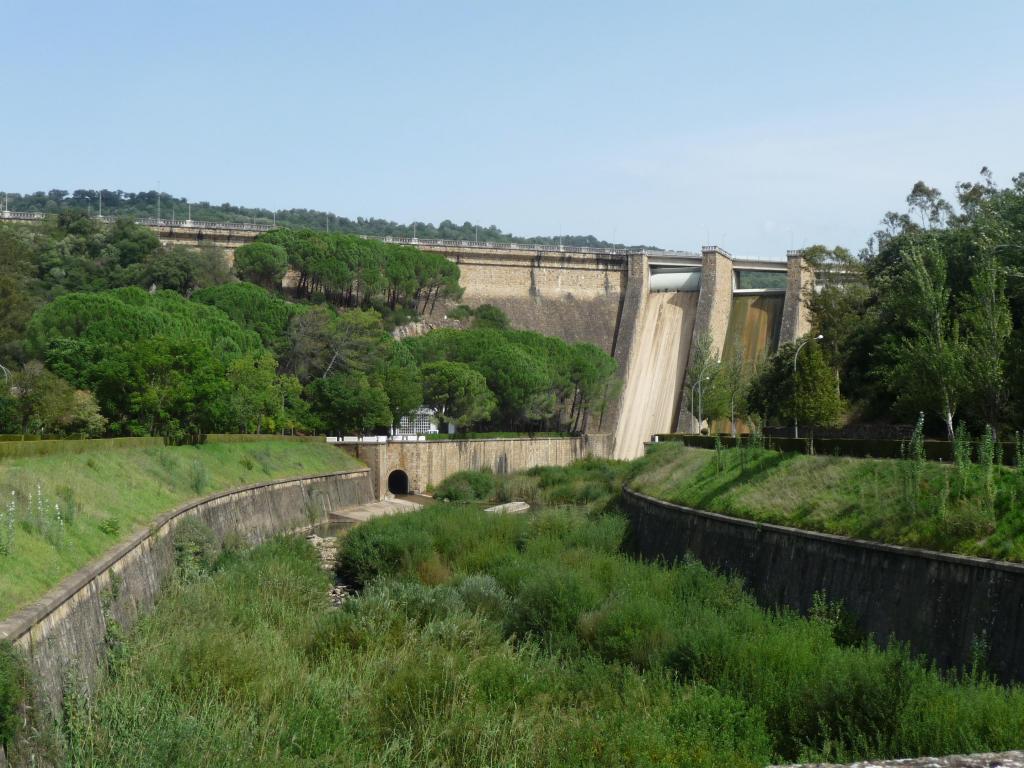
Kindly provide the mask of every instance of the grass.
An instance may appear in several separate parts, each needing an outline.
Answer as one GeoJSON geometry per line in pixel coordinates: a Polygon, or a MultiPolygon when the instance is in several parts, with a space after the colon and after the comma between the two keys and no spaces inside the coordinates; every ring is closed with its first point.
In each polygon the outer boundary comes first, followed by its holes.
{"type": "Polygon", "coordinates": [[[958,465],[912,460],[872,459],[786,454],[750,447],[713,451],[667,443],[656,446],[630,469],[628,483],[634,490],[679,504],[755,520],[898,544],[991,558],[1024,561],[1024,472],[1016,468],[963,463],[958,465]]]}
{"type": "Polygon", "coordinates": [[[339,568],[365,586],[338,610],[327,609],[328,580],[305,541],[281,539],[247,553],[228,552],[211,575],[179,582],[111,659],[111,677],[94,701],[70,694],[63,729],[69,763],[79,766],[197,765],[216,755],[217,765],[347,766],[612,765],[759,766],[782,761],[850,760],[1018,748],[1024,725],[1024,690],[997,686],[976,672],[948,681],[897,649],[841,645],[828,610],[811,620],[763,611],[733,582],[692,563],[668,567],[639,563],[618,553],[626,524],[621,516],[561,508],[524,516],[494,516],[463,505],[438,504],[416,513],[379,519],[356,528],[343,543],[339,568]]]}
{"type": "Polygon", "coordinates": [[[63,579],[112,547],[121,539],[161,514],[192,498],[237,486],[271,479],[355,468],[359,463],[338,448],[319,443],[265,441],[256,443],[206,445],[197,447],[157,447],[18,458],[0,461],[0,618],[37,599],[63,579]]]}

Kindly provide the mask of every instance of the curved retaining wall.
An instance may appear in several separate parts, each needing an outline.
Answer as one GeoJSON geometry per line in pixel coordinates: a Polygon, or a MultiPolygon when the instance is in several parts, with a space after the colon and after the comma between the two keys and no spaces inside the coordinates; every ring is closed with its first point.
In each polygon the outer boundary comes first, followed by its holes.
{"type": "Polygon", "coordinates": [[[841,601],[860,627],[884,646],[890,636],[909,644],[914,652],[926,654],[944,668],[968,665],[976,638],[984,637],[989,644],[989,669],[1002,681],[1024,680],[1024,565],[927,551],[749,521],[680,506],[624,489],[623,504],[631,522],[631,550],[646,558],[674,561],[690,554],[707,566],[740,576],[760,602],[772,606],[789,606],[805,614],[810,610],[814,593],[822,590],[832,601],[841,601]]]}
{"type": "MultiPolygon", "coordinates": [[[[256,545],[278,534],[327,518],[328,513],[342,507],[374,500],[367,469],[358,470],[256,484],[212,495],[186,504],[160,516],[149,527],[68,578],[38,602],[0,622],[0,641],[9,640],[27,658],[32,680],[32,713],[28,712],[22,734],[33,731],[29,720],[42,727],[60,716],[65,687],[69,681],[87,693],[95,689],[105,669],[108,634],[112,628],[129,629],[140,615],[151,609],[175,568],[172,531],[183,519],[196,516],[209,526],[222,542],[229,537],[239,537],[246,545],[256,545]]],[[[13,765],[39,763],[37,751],[47,745],[24,740],[13,745],[9,757],[13,765]]],[[[0,766],[5,765],[3,751],[0,747],[0,766]]]]}

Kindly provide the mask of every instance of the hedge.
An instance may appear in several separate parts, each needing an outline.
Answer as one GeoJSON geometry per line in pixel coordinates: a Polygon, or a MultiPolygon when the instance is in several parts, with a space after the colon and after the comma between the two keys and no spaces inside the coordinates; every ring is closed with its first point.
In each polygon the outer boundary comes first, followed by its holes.
{"type": "MultiPolygon", "coordinates": [[[[765,447],[787,453],[813,453],[817,455],[832,455],[865,458],[902,458],[906,449],[907,441],[879,439],[821,438],[794,438],[764,437],[765,447]]],[[[734,438],[728,435],[713,436],[675,433],[654,435],[656,442],[680,442],[689,447],[713,449],[717,438],[723,447],[735,447],[743,438],[734,438]]],[[[925,458],[935,461],[953,461],[953,444],[947,441],[924,440],[925,458]]],[[[1002,463],[1009,465],[1015,462],[1016,446],[1012,443],[1000,443],[1002,463]]]]}
{"type": "Polygon", "coordinates": [[[58,454],[76,454],[94,450],[153,447],[165,445],[162,437],[122,437],[119,438],[31,440],[12,442],[0,442],[0,459],[6,459],[58,454]]]}
{"type": "Polygon", "coordinates": [[[271,440],[276,441],[317,442],[325,442],[325,438],[321,436],[289,435],[272,434],[208,434],[201,437],[201,443],[234,443],[255,442],[271,440]]]}

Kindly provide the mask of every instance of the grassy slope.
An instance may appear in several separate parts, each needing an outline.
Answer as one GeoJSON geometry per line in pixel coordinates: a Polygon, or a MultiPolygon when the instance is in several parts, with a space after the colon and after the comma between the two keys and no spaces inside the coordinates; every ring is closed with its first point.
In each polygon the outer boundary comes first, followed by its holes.
{"type": "Polygon", "coordinates": [[[114,657],[111,681],[95,702],[69,701],[69,754],[76,765],[194,765],[215,754],[219,765],[447,765],[639,765],[756,766],[783,761],[957,753],[1015,747],[1024,724],[1023,690],[1004,689],[973,676],[949,683],[896,650],[838,646],[831,623],[763,612],[737,585],[692,563],[669,568],[635,562],[617,552],[626,525],[622,517],[561,509],[523,516],[490,516],[463,505],[436,505],[417,513],[379,519],[356,528],[342,546],[342,568],[369,586],[337,612],[326,609],[327,580],[305,541],[283,540],[244,554],[231,554],[213,576],[172,591],[114,657]]]}
{"type": "Polygon", "coordinates": [[[1024,473],[1008,468],[996,468],[989,494],[981,468],[974,466],[963,476],[953,466],[928,462],[916,468],[912,462],[823,456],[786,455],[750,449],[724,450],[719,461],[714,451],[665,443],[637,462],[632,471],[629,486],[648,495],[689,506],[762,521],[894,543],[986,557],[1024,561],[1024,473]]]}
{"type": "Polygon", "coordinates": [[[166,447],[101,451],[72,455],[57,455],[0,461],[0,502],[5,515],[13,496],[18,509],[11,554],[0,556],[0,618],[39,597],[63,579],[160,514],[189,499],[228,488],[271,479],[341,470],[358,466],[358,462],[336,447],[315,443],[266,441],[257,443],[204,445],[200,447],[166,447]],[[37,497],[37,484],[45,501],[42,524],[32,525],[36,504],[28,505],[29,494],[37,497]],[[66,522],[62,536],[53,513],[53,503],[60,503],[66,522]],[[68,490],[81,509],[67,522],[68,490]]]}

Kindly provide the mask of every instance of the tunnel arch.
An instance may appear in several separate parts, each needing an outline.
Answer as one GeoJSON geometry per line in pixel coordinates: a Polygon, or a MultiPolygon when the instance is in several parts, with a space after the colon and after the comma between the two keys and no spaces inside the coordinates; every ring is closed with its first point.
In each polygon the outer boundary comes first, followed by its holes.
{"type": "Polygon", "coordinates": [[[388,475],[387,485],[389,493],[396,495],[405,495],[410,492],[409,479],[408,475],[404,470],[396,469],[388,475]]]}

